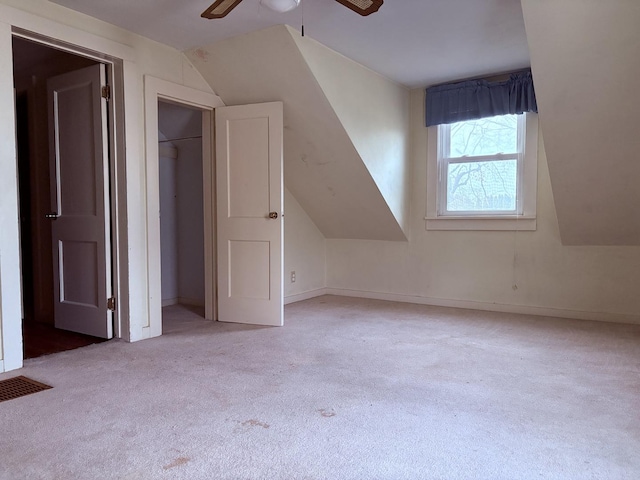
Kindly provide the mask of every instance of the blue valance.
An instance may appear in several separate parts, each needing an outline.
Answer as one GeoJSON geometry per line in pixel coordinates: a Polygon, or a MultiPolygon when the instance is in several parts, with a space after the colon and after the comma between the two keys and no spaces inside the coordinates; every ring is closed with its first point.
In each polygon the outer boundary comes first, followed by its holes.
{"type": "Polygon", "coordinates": [[[510,114],[521,114],[525,112],[537,112],[537,105],[531,71],[527,70],[511,74],[507,81],[491,82],[484,80],[474,80],[442,85],[431,87],[426,90],[426,126],[455,123],[461,121],[510,114]]]}

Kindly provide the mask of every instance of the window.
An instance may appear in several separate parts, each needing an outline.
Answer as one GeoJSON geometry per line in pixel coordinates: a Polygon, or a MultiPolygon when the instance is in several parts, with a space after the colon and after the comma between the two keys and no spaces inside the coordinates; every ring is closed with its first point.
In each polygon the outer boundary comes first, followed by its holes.
{"type": "Polygon", "coordinates": [[[429,127],[429,147],[427,197],[427,229],[517,230],[535,230],[536,177],[537,173],[537,116],[533,114],[504,115],[429,127]]]}
{"type": "Polygon", "coordinates": [[[518,201],[519,181],[518,171],[522,171],[522,142],[524,117],[516,115],[505,115],[438,126],[438,160],[440,184],[439,215],[508,214],[521,214],[521,206],[518,201]]]}

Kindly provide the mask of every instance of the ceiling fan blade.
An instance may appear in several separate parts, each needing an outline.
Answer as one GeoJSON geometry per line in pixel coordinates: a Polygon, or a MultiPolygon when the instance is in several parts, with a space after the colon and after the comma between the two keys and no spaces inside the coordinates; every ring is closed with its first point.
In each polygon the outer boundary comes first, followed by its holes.
{"type": "Polygon", "coordinates": [[[234,9],[242,0],[217,0],[201,14],[201,17],[209,19],[215,19],[224,17],[234,9]]]}
{"type": "Polygon", "coordinates": [[[335,0],[339,3],[354,11],[359,14],[363,16],[369,15],[378,11],[383,4],[383,0],[335,0]]]}

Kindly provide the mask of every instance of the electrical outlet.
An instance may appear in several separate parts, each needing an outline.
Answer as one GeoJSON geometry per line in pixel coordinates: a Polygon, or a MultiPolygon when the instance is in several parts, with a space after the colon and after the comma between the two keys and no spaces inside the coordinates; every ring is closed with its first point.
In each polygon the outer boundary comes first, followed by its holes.
{"type": "Polygon", "coordinates": [[[295,283],[296,281],[296,273],[295,271],[291,271],[290,278],[291,283],[295,283]]]}

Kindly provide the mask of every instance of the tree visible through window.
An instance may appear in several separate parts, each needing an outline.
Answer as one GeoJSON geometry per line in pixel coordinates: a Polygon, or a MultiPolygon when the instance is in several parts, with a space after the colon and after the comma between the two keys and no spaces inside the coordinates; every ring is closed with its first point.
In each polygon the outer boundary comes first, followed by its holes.
{"type": "Polygon", "coordinates": [[[522,210],[519,194],[521,186],[523,151],[524,115],[505,115],[494,117],[465,121],[439,127],[439,174],[440,206],[439,211],[440,215],[521,214],[522,210]]]}

